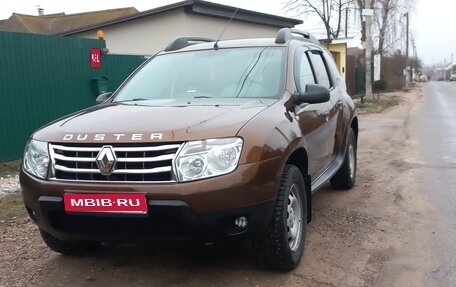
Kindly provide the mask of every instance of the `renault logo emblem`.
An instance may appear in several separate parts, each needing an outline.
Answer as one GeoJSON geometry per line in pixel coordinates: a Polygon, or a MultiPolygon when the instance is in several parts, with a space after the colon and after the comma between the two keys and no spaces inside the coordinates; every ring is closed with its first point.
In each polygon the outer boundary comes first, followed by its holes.
{"type": "Polygon", "coordinates": [[[96,158],[96,163],[102,175],[109,175],[113,172],[117,159],[114,151],[113,150],[112,146],[103,146],[96,158]]]}

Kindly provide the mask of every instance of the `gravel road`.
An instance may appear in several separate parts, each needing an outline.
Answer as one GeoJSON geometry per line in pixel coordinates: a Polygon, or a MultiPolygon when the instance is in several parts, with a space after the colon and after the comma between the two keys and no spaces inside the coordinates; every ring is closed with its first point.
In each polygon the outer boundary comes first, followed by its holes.
{"type": "Polygon", "coordinates": [[[0,198],[7,195],[14,194],[18,193],[20,190],[19,179],[17,173],[13,173],[11,174],[6,174],[2,176],[0,176],[0,198]]]}

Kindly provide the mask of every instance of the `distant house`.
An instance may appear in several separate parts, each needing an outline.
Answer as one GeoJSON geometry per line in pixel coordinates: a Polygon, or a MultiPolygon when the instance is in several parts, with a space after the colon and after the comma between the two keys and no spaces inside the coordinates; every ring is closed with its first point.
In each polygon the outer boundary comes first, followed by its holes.
{"type": "Polygon", "coordinates": [[[169,43],[172,38],[179,36],[200,36],[218,38],[223,32],[222,39],[274,37],[279,29],[285,27],[293,27],[303,22],[300,20],[252,11],[205,1],[195,0],[187,0],[181,2],[101,22],[76,27],[70,30],[66,30],[58,34],[64,36],[74,36],[88,38],[98,38],[97,31],[103,30],[107,47],[111,53],[120,54],[130,54],[151,55],[161,50],[169,43]],[[228,22],[232,16],[232,22],[228,22]]]}
{"type": "Polygon", "coordinates": [[[274,37],[279,29],[285,27],[293,27],[303,22],[300,20],[247,10],[200,0],[186,0],[183,1],[141,12],[132,7],[71,14],[60,13],[44,15],[43,10],[39,9],[39,16],[14,13],[7,19],[0,21],[0,31],[93,38],[98,39],[98,30],[103,30],[107,48],[111,53],[116,54],[151,55],[161,50],[169,43],[172,38],[179,36],[200,36],[218,38],[224,32],[221,39],[274,37]]]}
{"type": "Polygon", "coordinates": [[[38,10],[43,14],[38,16],[13,13],[8,19],[0,20],[0,31],[53,35],[60,34],[89,25],[93,25],[97,23],[105,22],[111,20],[136,14],[139,12],[133,7],[126,8],[114,9],[88,12],[73,14],[69,14],[61,13],[44,15],[43,10],[38,10]]]}
{"type": "Polygon", "coordinates": [[[346,78],[346,65],[347,43],[348,39],[333,39],[331,43],[327,46],[328,49],[331,53],[335,61],[340,73],[341,73],[344,78],[346,78]]]}

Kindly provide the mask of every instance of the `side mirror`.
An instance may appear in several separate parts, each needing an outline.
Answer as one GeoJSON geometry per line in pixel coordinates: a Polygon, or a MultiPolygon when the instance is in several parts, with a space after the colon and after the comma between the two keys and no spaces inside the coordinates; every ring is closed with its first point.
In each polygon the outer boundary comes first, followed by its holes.
{"type": "Polygon", "coordinates": [[[326,102],[330,100],[330,93],[328,89],[327,88],[320,85],[312,84],[307,84],[306,87],[306,91],[303,93],[296,93],[295,96],[295,100],[297,104],[306,103],[313,104],[322,103],[326,102]]]}
{"type": "Polygon", "coordinates": [[[96,99],[96,104],[99,104],[104,102],[109,99],[112,95],[112,92],[107,92],[100,94],[96,99]]]}

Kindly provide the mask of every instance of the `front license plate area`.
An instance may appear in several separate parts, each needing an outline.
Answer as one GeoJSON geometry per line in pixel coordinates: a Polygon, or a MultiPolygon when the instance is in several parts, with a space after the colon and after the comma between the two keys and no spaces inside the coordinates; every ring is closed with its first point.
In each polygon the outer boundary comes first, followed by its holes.
{"type": "Polygon", "coordinates": [[[146,198],[144,194],[117,193],[113,194],[97,194],[89,193],[85,194],[79,193],[65,193],[63,195],[65,211],[69,213],[98,213],[121,214],[147,214],[148,208],[146,198]]]}

